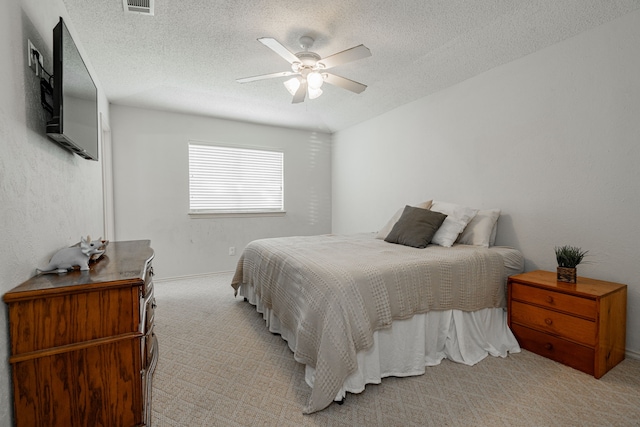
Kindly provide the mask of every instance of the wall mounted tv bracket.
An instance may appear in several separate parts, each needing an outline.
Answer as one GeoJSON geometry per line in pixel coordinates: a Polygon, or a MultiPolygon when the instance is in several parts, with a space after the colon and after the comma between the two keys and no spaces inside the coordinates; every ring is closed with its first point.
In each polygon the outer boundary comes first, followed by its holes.
{"type": "Polygon", "coordinates": [[[38,49],[34,46],[30,40],[28,40],[28,64],[30,68],[34,69],[36,76],[42,76],[47,75],[47,78],[41,77],[40,80],[40,99],[42,107],[51,114],[53,114],[52,98],[53,96],[53,88],[52,83],[53,75],[46,70],[43,65],[43,58],[38,49]]]}

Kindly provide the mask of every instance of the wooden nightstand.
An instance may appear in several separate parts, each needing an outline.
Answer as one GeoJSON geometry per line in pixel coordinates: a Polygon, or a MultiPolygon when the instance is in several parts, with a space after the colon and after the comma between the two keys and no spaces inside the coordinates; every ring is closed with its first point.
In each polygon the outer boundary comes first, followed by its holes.
{"type": "Polygon", "coordinates": [[[579,277],[576,284],[571,284],[557,281],[555,272],[542,271],[538,270],[513,276],[508,279],[508,324],[522,347],[537,354],[544,356],[599,378],[624,359],[625,355],[626,329],[626,309],[627,285],[579,277]]]}

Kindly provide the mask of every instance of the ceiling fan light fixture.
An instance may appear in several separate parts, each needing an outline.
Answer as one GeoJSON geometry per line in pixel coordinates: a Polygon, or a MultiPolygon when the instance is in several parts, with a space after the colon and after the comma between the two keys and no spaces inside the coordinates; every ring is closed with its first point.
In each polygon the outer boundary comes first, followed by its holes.
{"type": "Polygon", "coordinates": [[[295,95],[300,85],[300,81],[298,77],[294,77],[284,82],[284,85],[288,91],[291,95],[295,95]]]}
{"type": "Polygon", "coordinates": [[[315,71],[313,71],[307,75],[307,80],[310,90],[311,88],[316,89],[320,89],[320,88],[324,82],[324,78],[323,77],[319,72],[315,71]]]}
{"type": "Polygon", "coordinates": [[[306,99],[314,99],[321,96],[323,92],[320,88],[326,79],[328,84],[342,88],[357,94],[363,92],[367,86],[334,74],[326,73],[325,70],[347,63],[371,56],[370,50],[362,44],[323,58],[315,52],[309,51],[313,43],[313,38],[304,35],[300,40],[301,46],[304,50],[295,54],[273,38],[267,37],[258,38],[258,41],[273,51],[291,65],[291,71],[279,72],[238,79],[235,81],[242,83],[279,77],[296,76],[284,82],[284,86],[293,97],[292,104],[298,104],[306,99]]]}
{"type": "Polygon", "coordinates": [[[308,89],[308,91],[309,99],[313,99],[317,98],[322,95],[323,91],[319,88],[313,88],[309,86],[308,89]]]}

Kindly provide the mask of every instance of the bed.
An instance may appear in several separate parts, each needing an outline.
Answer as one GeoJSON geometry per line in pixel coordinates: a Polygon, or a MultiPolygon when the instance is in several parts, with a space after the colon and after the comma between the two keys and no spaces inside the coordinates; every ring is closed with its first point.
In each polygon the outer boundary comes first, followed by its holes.
{"type": "Polygon", "coordinates": [[[445,358],[472,366],[488,355],[504,357],[521,349],[506,324],[506,278],[523,270],[523,255],[513,248],[453,243],[447,247],[430,243],[421,249],[401,244],[390,244],[372,232],[352,235],[302,236],[256,240],[247,245],[240,258],[232,282],[236,294],[240,294],[262,314],[270,331],[281,335],[293,353],[295,360],[305,365],[305,380],[313,390],[302,412],[310,413],[322,410],[334,401],[341,401],[348,393],[361,393],[367,383],[378,383],[386,376],[407,376],[424,374],[426,366],[435,365],[445,358]]]}

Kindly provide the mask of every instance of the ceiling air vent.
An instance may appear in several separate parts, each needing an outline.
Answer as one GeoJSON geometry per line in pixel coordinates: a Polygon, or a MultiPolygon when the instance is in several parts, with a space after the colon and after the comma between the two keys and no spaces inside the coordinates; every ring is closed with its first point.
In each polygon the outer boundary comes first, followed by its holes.
{"type": "Polygon", "coordinates": [[[154,0],[123,0],[123,5],[125,13],[129,13],[147,15],[154,15],[154,0]]]}

